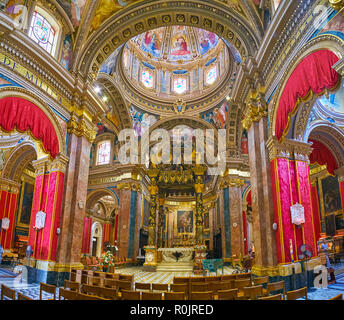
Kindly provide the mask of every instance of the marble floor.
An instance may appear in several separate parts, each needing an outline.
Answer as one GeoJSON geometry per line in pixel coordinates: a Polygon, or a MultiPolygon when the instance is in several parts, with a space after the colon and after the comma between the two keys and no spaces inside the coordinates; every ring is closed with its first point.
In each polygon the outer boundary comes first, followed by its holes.
{"type": "MultiPolygon", "coordinates": [[[[169,284],[173,282],[173,276],[195,276],[194,274],[185,272],[178,272],[174,273],[170,272],[145,272],[139,267],[131,267],[129,268],[123,268],[116,271],[117,273],[134,275],[134,282],[151,283],[158,283],[169,284]]],[[[37,283],[28,284],[16,276],[10,268],[0,268],[0,284],[4,284],[9,287],[35,300],[39,300],[39,284],[37,283]]],[[[329,285],[329,289],[321,289],[311,288],[308,293],[308,300],[327,300],[341,293],[344,293],[344,274],[337,276],[337,284],[329,285]]],[[[47,300],[52,298],[52,295],[43,292],[42,300],[47,300]]],[[[231,274],[234,270],[226,266],[224,269],[224,274],[231,274]]],[[[57,289],[57,299],[58,297],[58,287],[57,289]]],[[[218,274],[222,274],[221,270],[218,274]]]]}

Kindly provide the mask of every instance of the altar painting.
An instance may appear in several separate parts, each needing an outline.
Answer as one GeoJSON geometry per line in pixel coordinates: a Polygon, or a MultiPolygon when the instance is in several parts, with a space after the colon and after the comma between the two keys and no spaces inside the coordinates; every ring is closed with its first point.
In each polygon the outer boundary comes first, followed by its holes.
{"type": "Polygon", "coordinates": [[[188,211],[184,210],[186,211],[177,211],[177,232],[178,234],[193,233],[193,212],[192,210],[188,211]]]}
{"type": "Polygon", "coordinates": [[[322,197],[323,211],[326,214],[336,213],[340,211],[341,211],[342,207],[340,193],[339,185],[337,177],[329,176],[326,178],[321,180],[322,197]]]}

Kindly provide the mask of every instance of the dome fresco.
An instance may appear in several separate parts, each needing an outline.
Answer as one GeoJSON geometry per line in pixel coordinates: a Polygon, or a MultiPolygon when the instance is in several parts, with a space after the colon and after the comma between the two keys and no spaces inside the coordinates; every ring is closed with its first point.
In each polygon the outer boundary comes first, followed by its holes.
{"type": "MultiPolygon", "coordinates": [[[[216,89],[228,73],[232,64],[240,60],[234,48],[230,48],[214,33],[202,29],[185,26],[169,26],[150,30],[133,38],[126,43],[122,51],[122,66],[126,77],[138,90],[143,90],[145,94],[174,101],[182,94],[187,101],[207,94],[216,89]]],[[[105,65],[110,64],[106,61],[105,65]]]]}
{"type": "Polygon", "coordinates": [[[216,47],[221,40],[219,40],[218,36],[211,32],[197,28],[182,26],[173,26],[169,27],[163,27],[153,30],[148,31],[132,39],[131,42],[135,43],[139,49],[146,53],[152,60],[161,60],[172,63],[177,63],[179,64],[189,62],[208,53],[211,50],[216,47]]]}

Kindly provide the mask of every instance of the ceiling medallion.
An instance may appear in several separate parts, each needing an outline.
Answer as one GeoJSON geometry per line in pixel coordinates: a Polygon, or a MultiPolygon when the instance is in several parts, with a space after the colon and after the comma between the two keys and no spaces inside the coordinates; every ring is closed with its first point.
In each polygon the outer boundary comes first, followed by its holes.
{"type": "Polygon", "coordinates": [[[179,99],[175,101],[173,105],[174,109],[175,112],[180,115],[184,113],[186,110],[186,103],[182,100],[184,99],[179,99]]]}

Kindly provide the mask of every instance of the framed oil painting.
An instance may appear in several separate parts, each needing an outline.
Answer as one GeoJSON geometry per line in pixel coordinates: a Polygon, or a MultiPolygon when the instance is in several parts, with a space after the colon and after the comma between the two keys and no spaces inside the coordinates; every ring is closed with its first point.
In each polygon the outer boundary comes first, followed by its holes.
{"type": "Polygon", "coordinates": [[[339,185],[337,177],[329,176],[321,180],[322,198],[324,214],[327,215],[327,214],[336,213],[342,210],[342,206],[341,201],[339,185]]]}
{"type": "Polygon", "coordinates": [[[17,222],[18,226],[27,227],[30,225],[31,212],[32,206],[33,197],[34,189],[34,185],[24,181],[22,189],[20,204],[18,212],[18,218],[17,222]]]}
{"type": "Polygon", "coordinates": [[[191,211],[177,211],[177,232],[180,233],[193,233],[193,211],[189,210],[191,211]]]}

